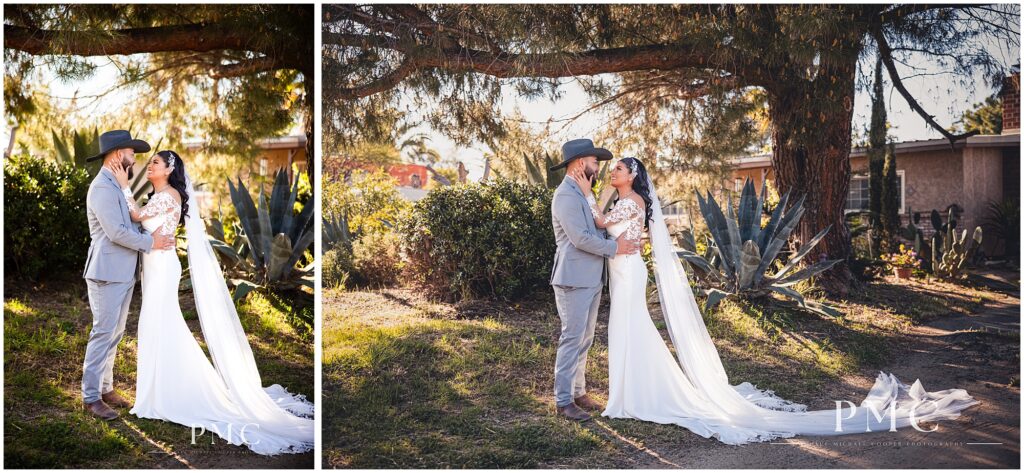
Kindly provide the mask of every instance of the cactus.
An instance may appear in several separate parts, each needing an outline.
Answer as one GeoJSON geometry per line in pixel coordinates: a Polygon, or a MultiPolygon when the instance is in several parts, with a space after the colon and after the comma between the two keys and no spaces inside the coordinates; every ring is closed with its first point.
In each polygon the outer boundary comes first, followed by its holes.
{"type": "Polygon", "coordinates": [[[710,308],[727,296],[761,297],[774,292],[793,299],[803,308],[826,315],[836,316],[840,313],[830,306],[812,301],[806,301],[802,295],[790,287],[834,266],[839,260],[822,260],[797,271],[797,265],[824,236],[831,227],[825,228],[809,241],[774,274],[765,274],[774,271],[773,263],[799,221],[804,211],[802,197],[786,209],[790,196],[788,191],[781,199],[764,228],[760,225],[765,193],[764,184],[759,197],[755,194],[753,182],[747,178],[735,212],[730,198],[725,214],[709,192],[706,198],[697,193],[699,206],[713,241],[705,255],[696,254],[692,233],[683,234],[684,244],[680,256],[694,269],[708,296],[706,307],[710,308]]]}
{"type": "Polygon", "coordinates": [[[971,239],[967,240],[967,232],[966,228],[959,236],[954,228],[950,225],[945,236],[941,236],[937,233],[932,240],[932,266],[937,276],[954,279],[961,277],[964,268],[982,242],[982,227],[976,226],[971,239]]]}

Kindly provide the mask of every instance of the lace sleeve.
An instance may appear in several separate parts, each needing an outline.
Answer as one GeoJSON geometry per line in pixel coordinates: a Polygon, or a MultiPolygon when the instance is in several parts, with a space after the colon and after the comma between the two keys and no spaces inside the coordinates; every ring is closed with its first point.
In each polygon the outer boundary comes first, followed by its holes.
{"type": "Polygon", "coordinates": [[[593,215],[596,217],[600,217],[602,214],[598,208],[596,198],[592,195],[588,195],[586,198],[593,215]]]}
{"type": "MultiPolygon", "coordinates": [[[[153,195],[153,197],[143,206],[139,212],[139,218],[144,219],[158,215],[175,212],[176,202],[172,196],[164,192],[160,192],[153,195]]],[[[129,202],[130,208],[133,204],[129,202]]]]}
{"type": "Polygon", "coordinates": [[[125,200],[130,212],[138,212],[138,207],[136,203],[131,189],[126,187],[121,189],[124,196],[125,200]]]}
{"type": "Polygon", "coordinates": [[[634,219],[640,216],[640,210],[638,205],[633,199],[621,199],[615,204],[611,210],[605,217],[605,223],[609,225],[629,219],[634,219]]]}

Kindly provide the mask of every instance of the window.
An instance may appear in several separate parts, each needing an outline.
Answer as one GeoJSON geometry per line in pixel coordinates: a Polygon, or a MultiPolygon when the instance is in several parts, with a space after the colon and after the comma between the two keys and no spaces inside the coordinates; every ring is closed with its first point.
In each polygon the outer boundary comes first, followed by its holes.
{"type": "Polygon", "coordinates": [[[663,206],[662,211],[663,211],[663,215],[668,216],[683,215],[685,212],[683,207],[681,203],[676,202],[666,206],[663,206]]]}
{"type": "MultiPolygon", "coordinates": [[[[866,175],[855,175],[851,178],[845,207],[845,211],[848,212],[860,211],[869,209],[870,190],[869,189],[869,177],[866,175]]],[[[899,202],[899,213],[905,213],[904,195],[905,183],[903,170],[897,170],[897,180],[899,188],[898,194],[899,202]]]]}

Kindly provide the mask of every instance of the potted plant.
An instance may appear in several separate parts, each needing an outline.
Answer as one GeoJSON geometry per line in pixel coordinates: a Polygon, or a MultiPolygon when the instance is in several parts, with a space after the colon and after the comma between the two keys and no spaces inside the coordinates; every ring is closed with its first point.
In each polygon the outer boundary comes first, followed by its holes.
{"type": "Polygon", "coordinates": [[[894,273],[898,279],[910,279],[914,269],[920,267],[920,262],[915,251],[907,248],[904,244],[900,244],[898,252],[882,255],[882,259],[888,263],[893,269],[894,273]]]}

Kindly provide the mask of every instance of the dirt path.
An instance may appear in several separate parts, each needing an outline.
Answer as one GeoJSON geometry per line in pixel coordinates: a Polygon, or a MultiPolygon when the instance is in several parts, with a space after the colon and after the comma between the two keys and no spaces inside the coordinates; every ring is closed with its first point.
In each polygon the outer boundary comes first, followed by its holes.
{"type": "MultiPolygon", "coordinates": [[[[883,368],[907,383],[919,378],[928,391],[962,388],[982,403],[966,410],[958,420],[939,423],[936,432],[920,432],[911,428],[898,431],[835,437],[802,437],[746,446],[731,446],[682,432],[679,442],[640,445],[622,437],[623,450],[633,452],[621,466],[630,468],[1020,468],[1020,390],[1019,386],[1020,318],[1019,294],[1007,294],[1002,299],[986,303],[986,310],[973,315],[941,317],[914,327],[907,333],[905,349],[883,368]]],[[[826,398],[859,400],[869,389],[876,373],[865,372],[829,393],[826,398]]],[[[812,409],[830,408],[831,401],[821,401],[820,405],[810,405],[812,409]]],[[[617,435],[599,422],[597,427],[617,435]]]]}

